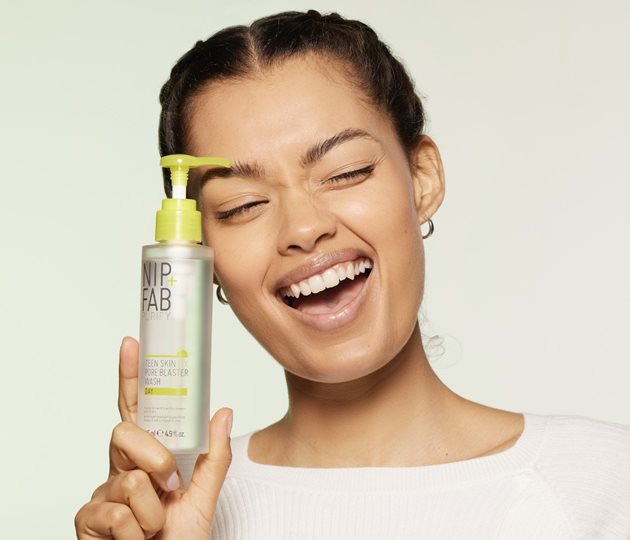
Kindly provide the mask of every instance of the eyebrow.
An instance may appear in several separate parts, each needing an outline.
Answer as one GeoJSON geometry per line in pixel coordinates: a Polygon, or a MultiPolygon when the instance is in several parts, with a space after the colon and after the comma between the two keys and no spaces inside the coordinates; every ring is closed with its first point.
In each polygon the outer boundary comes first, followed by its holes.
{"type": "Polygon", "coordinates": [[[377,140],[366,131],[359,129],[346,129],[322,141],[317,143],[307,150],[301,160],[301,164],[306,167],[314,163],[323,157],[324,155],[335,147],[347,141],[359,138],[367,138],[373,140],[377,140]]]}
{"type": "MultiPolygon", "coordinates": [[[[321,159],[327,153],[337,146],[354,139],[364,138],[379,142],[376,138],[366,131],[359,129],[348,128],[328,138],[318,142],[309,148],[304,154],[300,160],[301,166],[306,167],[321,159]]],[[[246,163],[234,161],[231,168],[213,168],[206,171],[201,177],[199,181],[199,190],[209,180],[216,178],[229,178],[234,177],[259,179],[264,177],[264,168],[259,164],[255,162],[251,163],[246,163]]]]}

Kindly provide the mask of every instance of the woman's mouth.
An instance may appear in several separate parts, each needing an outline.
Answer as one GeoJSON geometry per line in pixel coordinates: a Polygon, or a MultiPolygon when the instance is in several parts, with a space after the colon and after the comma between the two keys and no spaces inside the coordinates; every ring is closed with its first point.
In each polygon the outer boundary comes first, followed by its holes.
{"type": "Polygon", "coordinates": [[[355,260],[336,264],[323,271],[279,290],[279,296],[286,305],[300,313],[316,326],[334,327],[344,323],[351,314],[348,309],[360,295],[371,272],[373,264],[371,260],[365,257],[361,257],[355,260]]]}

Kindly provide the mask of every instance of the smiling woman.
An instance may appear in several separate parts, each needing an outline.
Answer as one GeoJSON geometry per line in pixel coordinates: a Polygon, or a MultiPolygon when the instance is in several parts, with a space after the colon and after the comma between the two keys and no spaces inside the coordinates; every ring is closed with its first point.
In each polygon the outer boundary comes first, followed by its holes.
{"type": "Polygon", "coordinates": [[[198,194],[204,217],[204,240],[216,250],[216,277],[237,316],[250,331],[290,373],[318,382],[347,382],[375,372],[397,354],[413,332],[422,295],[423,277],[422,246],[419,223],[442,198],[444,182],[437,150],[428,138],[407,153],[403,148],[388,114],[373,106],[365,107],[366,96],[357,95],[356,85],[347,83],[344,68],[307,53],[268,67],[266,74],[220,83],[208,83],[190,106],[185,151],[194,154],[228,155],[253,175],[239,175],[239,169],[204,183],[198,194]],[[337,265],[356,265],[356,279],[341,281],[324,297],[323,273],[337,265]],[[301,292],[295,306],[288,306],[281,298],[292,286],[301,292]],[[368,278],[359,263],[366,260],[372,268],[368,278]],[[248,253],[248,264],[243,266],[241,254],[248,253]]]}
{"type": "MultiPolygon", "coordinates": [[[[362,22],[312,12],[284,13],[221,31],[182,56],[162,90],[161,154],[220,155],[234,161],[231,170],[199,169],[192,175],[189,193],[202,209],[204,242],[216,250],[215,277],[236,316],[285,370],[290,406],[279,422],[229,441],[229,410],[221,409],[211,422],[210,454],[200,457],[187,490],[179,486],[172,457],[127,421],[112,440],[113,455],[126,457],[76,518],[79,538],[142,538],[160,531],[159,538],[377,538],[630,538],[630,427],[574,416],[546,416],[495,409],[459,396],[441,382],[426,359],[417,318],[424,291],[423,224],[431,221],[445,197],[444,171],[438,147],[424,132],[424,112],[408,74],[373,31],[362,22]],[[113,525],[130,533],[112,535],[113,525]]],[[[137,344],[127,339],[121,351],[121,374],[137,365],[137,344]]],[[[121,411],[132,410],[134,397],[123,393],[121,411]]],[[[165,191],[171,193],[170,179],[165,175],[165,191]]]]}

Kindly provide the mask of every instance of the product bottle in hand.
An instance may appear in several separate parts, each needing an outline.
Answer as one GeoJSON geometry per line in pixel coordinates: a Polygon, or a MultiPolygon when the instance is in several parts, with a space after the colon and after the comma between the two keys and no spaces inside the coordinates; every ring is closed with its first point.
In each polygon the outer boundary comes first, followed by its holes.
{"type": "Polygon", "coordinates": [[[170,168],[173,191],[172,199],[164,199],[156,217],[156,243],[142,247],[140,349],[138,384],[137,424],[152,434],[179,458],[192,457],[208,452],[208,438],[213,260],[212,247],[201,245],[201,215],[194,200],[185,198],[189,168],[203,166],[231,167],[229,160],[176,154],[162,157],[160,166],[170,168]]]}

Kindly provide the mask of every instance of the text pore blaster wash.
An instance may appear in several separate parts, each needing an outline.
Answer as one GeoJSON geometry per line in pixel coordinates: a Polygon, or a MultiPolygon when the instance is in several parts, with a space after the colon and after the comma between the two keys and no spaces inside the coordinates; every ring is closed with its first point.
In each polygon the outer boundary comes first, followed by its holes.
{"type": "Polygon", "coordinates": [[[172,198],[163,200],[156,217],[156,243],[142,247],[140,345],[137,424],[153,435],[176,455],[177,460],[196,457],[208,451],[212,293],[213,275],[213,251],[211,247],[201,245],[201,213],[197,210],[195,200],[185,198],[189,171],[191,167],[208,166],[230,167],[231,163],[226,159],[175,154],[162,157],[160,165],[171,169],[172,198]]]}

